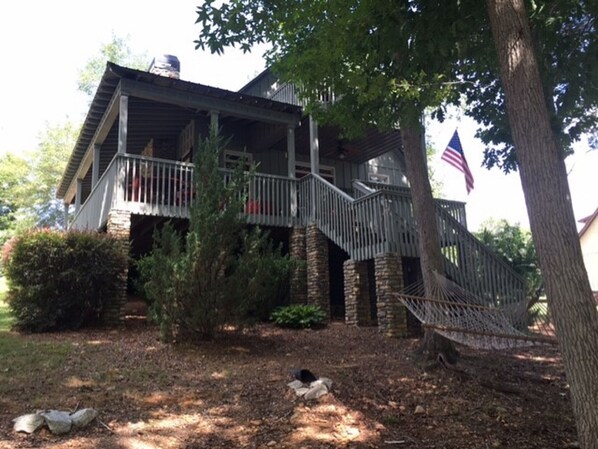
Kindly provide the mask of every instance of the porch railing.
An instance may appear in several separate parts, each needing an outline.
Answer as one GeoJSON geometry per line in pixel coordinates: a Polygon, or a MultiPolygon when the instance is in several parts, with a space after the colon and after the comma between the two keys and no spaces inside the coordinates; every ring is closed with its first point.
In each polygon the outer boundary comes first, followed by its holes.
{"type": "MultiPolygon", "coordinates": [[[[101,229],[107,222],[109,209],[123,209],[135,214],[167,217],[188,218],[193,192],[193,164],[126,154],[115,157],[72,221],[71,227],[75,229],[101,229]]],[[[291,226],[297,222],[296,202],[297,181],[294,179],[266,174],[255,173],[250,179],[244,212],[249,223],[276,226],[291,226]]],[[[231,171],[221,170],[225,180],[230,177],[231,171]]]]}
{"type": "Polygon", "coordinates": [[[97,230],[102,228],[105,224],[107,220],[109,211],[114,207],[115,194],[118,170],[119,166],[118,161],[115,157],[111,162],[98,181],[95,187],[76,213],[70,225],[71,229],[82,229],[97,230]]]}
{"type": "MultiPolygon", "coordinates": [[[[437,204],[441,206],[446,211],[462,225],[467,227],[465,205],[463,202],[441,199],[436,199],[437,204]]],[[[375,190],[386,190],[399,193],[410,195],[410,189],[406,187],[366,181],[359,181],[365,186],[375,190]]]]}

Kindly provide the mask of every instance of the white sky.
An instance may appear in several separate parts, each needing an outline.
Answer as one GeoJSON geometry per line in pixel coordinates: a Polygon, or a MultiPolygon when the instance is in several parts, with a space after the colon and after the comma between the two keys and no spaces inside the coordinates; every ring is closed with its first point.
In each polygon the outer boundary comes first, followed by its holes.
{"type": "MultiPolygon", "coordinates": [[[[130,45],[134,52],[147,52],[150,57],[165,53],[177,55],[181,62],[181,77],[187,80],[233,90],[240,88],[264,68],[259,51],[248,56],[229,49],[223,57],[214,56],[194,50],[193,40],[199,32],[195,23],[195,8],[200,0],[159,1],[155,0],[106,0],[99,2],[56,0],[34,0],[26,2],[0,2],[0,53],[3,66],[0,71],[0,152],[24,152],[36,147],[38,137],[46,122],[57,123],[69,118],[76,120],[82,119],[86,111],[86,101],[83,95],[77,92],[76,83],[78,72],[89,58],[98,53],[100,44],[109,42],[113,33],[120,37],[130,36],[130,45]]],[[[428,136],[439,152],[434,161],[438,177],[444,182],[444,197],[467,202],[468,226],[474,230],[488,218],[503,218],[529,226],[518,174],[504,175],[497,169],[489,171],[481,167],[484,146],[474,137],[475,123],[464,117],[429,125],[428,136]],[[464,150],[475,179],[475,187],[470,196],[466,195],[463,177],[456,169],[438,159],[457,126],[464,150]]],[[[573,168],[569,178],[574,208],[577,220],[591,214],[598,205],[598,152],[587,153],[587,149],[581,144],[575,155],[568,159],[568,166],[573,168]]]]}

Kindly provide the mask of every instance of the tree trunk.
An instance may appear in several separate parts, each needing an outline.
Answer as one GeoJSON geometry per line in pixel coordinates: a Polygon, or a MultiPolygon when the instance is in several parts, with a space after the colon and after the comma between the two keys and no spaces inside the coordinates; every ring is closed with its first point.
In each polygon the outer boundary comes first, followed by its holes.
{"type": "MultiPolygon", "coordinates": [[[[425,291],[427,295],[432,295],[432,286],[435,282],[433,272],[444,273],[443,262],[437,224],[435,203],[433,198],[427,169],[426,152],[422,145],[422,138],[423,128],[419,120],[420,114],[412,113],[409,117],[419,117],[401,121],[401,134],[406,165],[407,176],[410,183],[414,214],[418,224],[419,238],[420,262],[425,291]]],[[[427,329],[424,338],[423,351],[429,359],[434,359],[440,354],[452,364],[456,361],[457,353],[451,341],[431,330],[427,329]]]]}
{"type": "Polygon", "coordinates": [[[532,233],[545,283],[546,291],[568,379],[581,447],[585,449],[598,449],[598,383],[596,377],[598,370],[598,315],[583,262],[579,239],[576,229],[562,151],[558,146],[551,129],[536,58],[534,54],[524,0],[486,0],[493,34],[499,58],[501,78],[506,95],[506,105],[520,171],[532,233]]]}

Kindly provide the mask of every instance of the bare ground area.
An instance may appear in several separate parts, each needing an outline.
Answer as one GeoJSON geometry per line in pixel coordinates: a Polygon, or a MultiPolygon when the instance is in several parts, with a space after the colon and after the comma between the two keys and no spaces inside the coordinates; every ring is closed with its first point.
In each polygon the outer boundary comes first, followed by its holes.
{"type": "Polygon", "coordinates": [[[5,365],[0,359],[0,448],[83,448],[138,449],[167,448],[193,449],[206,448],[377,448],[567,448],[576,438],[568,390],[559,353],[554,347],[496,353],[461,349],[462,357],[457,370],[441,368],[427,369],[415,361],[416,340],[392,340],[380,337],[374,328],[352,328],[338,323],[318,331],[290,331],[264,325],[240,335],[234,334],[197,346],[171,346],[159,342],[156,327],[130,323],[123,330],[99,330],[17,337],[32,345],[40,342],[67,347],[53,367],[43,363],[43,356],[28,369],[5,365]],[[98,409],[101,421],[67,436],[57,437],[44,430],[29,436],[12,432],[11,418],[43,408],[68,409],[91,407],[98,409]],[[312,403],[296,398],[286,384],[291,380],[289,373],[294,368],[307,368],[334,381],[332,393],[312,403]],[[417,406],[422,406],[424,413],[414,413],[417,406]]]}

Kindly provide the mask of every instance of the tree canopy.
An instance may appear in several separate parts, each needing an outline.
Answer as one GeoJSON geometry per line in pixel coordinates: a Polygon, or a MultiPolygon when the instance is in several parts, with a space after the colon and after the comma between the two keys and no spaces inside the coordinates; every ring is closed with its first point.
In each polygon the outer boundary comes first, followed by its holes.
{"type": "Polygon", "coordinates": [[[107,61],[109,61],[135,69],[146,70],[149,64],[149,59],[146,53],[134,53],[129,45],[129,37],[121,37],[113,35],[111,41],[101,44],[97,53],[87,61],[84,67],[80,69],[77,83],[78,85],[78,90],[84,93],[91,99],[94,95],[103,74],[107,61]]]}
{"type": "MultiPolygon", "coordinates": [[[[543,0],[527,2],[529,23],[542,81],[545,101],[550,114],[551,127],[564,157],[572,151],[572,144],[586,134],[595,145],[598,127],[598,3],[594,0],[578,0],[552,1],[543,0]]],[[[517,169],[517,162],[510,128],[506,112],[504,91],[500,79],[496,53],[488,50],[493,44],[486,13],[477,17],[478,25],[472,28],[470,37],[464,45],[464,58],[455,68],[455,76],[463,82],[457,86],[466,99],[466,114],[472,117],[482,125],[476,134],[486,145],[484,164],[489,168],[496,166],[507,172],[517,169]]]]}
{"type": "Polygon", "coordinates": [[[481,230],[476,233],[476,237],[483,243],[505,259],[505,260],[515,271],[525,279],[527,284],[528,298],[533,299],[537,299],[543,291],[543,284],[534,244],[532,238],[531,232],[521,228],[518,224],[514,225],[503,219],[504,220],[490,220],[482,224],[481,230]]]}
{"type": "Polygon", "coordinates": [[[207,1],[198,8],[198,22],[203,26],[195,46],[221,54],[227,46],[237,45],[246,52],[256,43],[269,42],[272,46],[265,56],[276,72],[285,80],[301,87],[301,92],[308,104],[307,109],[321,121],[329,121],[342,125],[348,134],[360,133],[367,124],[374,124],[380,128],[394,128],[399,120],[419,120],[423,108],[440,105],[454,90],[450,84],[452,67],[447,61],[457,61],[461,50],[453,41],[461,41],[471,14],[466,5],[436,1],[409,2],[383,1],[356,2],[350,0],[331,2],[320,0],[299,3],[289,0],[270,2],[259,0],[237,0],[217,6],[213,1],[207,1]],[[336,102],[325,107],[320,104],[319,97],[324,90],[334,92],[336,102]]]}
{"type": "MultiPolygon", "coordinates": [[[[362,132],[364,124],[373,122],[381,128],[393,127],[403,106],[421,108],[434,107],[434,117],[443,118],[442,103],[466,104],[466,112],[482,125],[476,133],[487,146],[484,163],[488,168],[496,166],[507,172],[517,167],[495,52],[486,11],[483,2],[468,1],[448,2],[430,0],[408,1],[372,0],[364,2],[349,0],[332,2],[317,0],[299,3],[289,0],[236,0],[217,6],[214,1],[208,0],[199,7],[197,21],[202,27],[195,46],[221,54],[227,46],[237,46],[248,52],[254,44],[267,42],[273,45],[265,56],[276,72],[285,80],[302,86],[311,111],[320,119],[340,123],[349,134],[362,132]],[[320,107],[316,101],[321,92],[333,90],[338,101],[332,106],[320,107]]],[[[596,0],[539,1],[529,2],[532,34],[539,59],[546,101],[550,111],[552,129],[566,155],[585,132],[594,136],[598,130],[598,38],[596,19],[598,9],[596,0]]]]}
{"type": "MultiPolygon", "coordinates": [[[[63,207],[61,202],[56,199],[56,189],[76,140],[81,126],[79,121],[66,119],[60,122],[47,123],[45,129],[39,134],[39,143],[36,149],[23,155],[8,154],[0,158],[0,244],[19,230],[35,227],[61,227],[63,223],[63,207]]],[[[103,73],[107,60],[134,67],[140,68],[145,66],[148,58],[143,54],[134,54],[128,44],[128,38],[113,36],[111,41],[101,45],[97,55],[90,58],[80,73],[78,88],[90,98],[94,93],[103,73]]]]}

